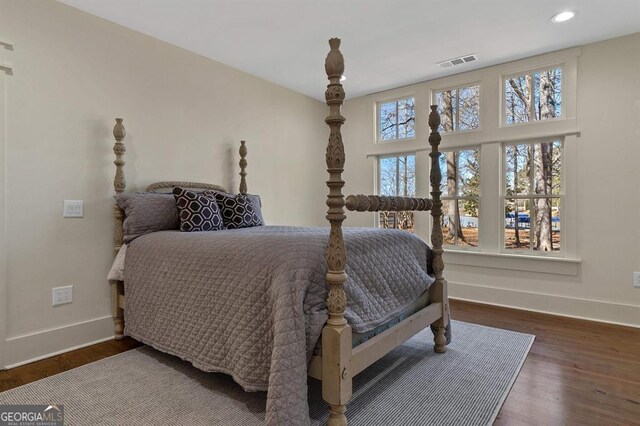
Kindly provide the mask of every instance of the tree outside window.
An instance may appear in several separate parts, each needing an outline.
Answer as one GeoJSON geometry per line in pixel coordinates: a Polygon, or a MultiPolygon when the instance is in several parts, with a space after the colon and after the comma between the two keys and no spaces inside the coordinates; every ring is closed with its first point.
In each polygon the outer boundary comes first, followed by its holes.
{"type": "Polygon", "coordinates": [[[378,135],[380,141],[388,141],[411,138],[415,137],[415,99],[412,97],[404,99],[388,102],[378,104],[378,135]]]}
{"type": "Polygon", "coordinates": [[[560,140],[522,144],[506,144],[503,151],[504,177],[504,248],[508,250],[523,251],[558,252],[561,247],[561,213],[563,192],[562,181],[562,166],[563,146],[560,140]]]}
{"type": "MultiPolygon", "coordinates": [[[[404,154],[402,155],[379,158],[379,195],[394,196],[415,197],[415,154],[404,154]]],[[[379,219],[380,227],[385,228],[394,228],[406,230],[410,232],[414,232],[414,216],[413,212],[390,212],[386,211],[379,214],[379,219]]]]}
{"type": "Polygon", "coordinates": [[[443,151],[439,161],[442,179],[440,186],[442,193],[443,207],[442,226],[444,241],[447,245],[462,247],[478,247],[479,239],[479,207],[480,185],[480,152],[479,148],[443,151]]]}
{"type": "Polygon", "coordinates": [[[445,133],[470,130],[478,129],[480,126],[480,105],[479,101],[480,91],[479,85],[470,85],[438,91],[434,93],[434,101],[438,106],[438,111],[441,116],[441,122],[440,131],[445,133]]]}
{"type": "Polygon", "coordinates": [[[551,69],[527,73],[504,79],[504,109],[505,124],[510,125],[557,118],[561,116],[562,108],[562,67],[555,67],[551,69]]]}

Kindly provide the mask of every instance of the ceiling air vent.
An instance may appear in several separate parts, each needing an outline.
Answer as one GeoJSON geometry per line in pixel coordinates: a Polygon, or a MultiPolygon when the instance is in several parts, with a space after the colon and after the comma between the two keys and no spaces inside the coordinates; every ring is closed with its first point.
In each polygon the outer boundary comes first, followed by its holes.
{"type": "Polygon", "coordinates": [[[462,64],[472,62],[478,60],[478,56],[474,54],[470,54],[444,61],[437,64],[438,65],[443,69],[462,64]]]}

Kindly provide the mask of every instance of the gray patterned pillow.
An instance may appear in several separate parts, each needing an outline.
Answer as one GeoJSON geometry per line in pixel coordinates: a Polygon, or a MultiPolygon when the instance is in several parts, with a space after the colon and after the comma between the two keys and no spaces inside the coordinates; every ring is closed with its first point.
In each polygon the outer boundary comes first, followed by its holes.
{"type": "Polygon", "coordinates": [[[260,198],[254,195],[240,194],[235,195],[216,191],[205,191],[204,195],[211,197],[217,202],[220,208],[226,229],[237,229],[264,225],[263,219],[260,206],[260,198]]]}
{"type": "Polygon", "coordinates": [[[207,231],[224,230],[224,224],[219,207],[215,200],[208,196],[178,187],[173,189],[173,193],[176,205],[179,211],[180,225],[180,230],[186,232],[207,231]]]}
{"type": "Polygon", "coordinates": [[[116,201],[119,207],[125,211],[125,219],[123,224],[124,232],[124,242],[128,243],[135,238],[142,235],[153,232],[167,230],[177,230],[180,225],[178,210],[176,206],[175,200],[172,194],[145,193],[122,193],[115,196],[116,201]]]}
{"type": "Polygon", "coordinates": [[[258,218],[259,226],[265,225],[265,222],[262,213],[261,209],[262,205],[261,200],[259,195],[251,194],[246,194],[246,195],[253,205],[254,211],[258,218]]]}

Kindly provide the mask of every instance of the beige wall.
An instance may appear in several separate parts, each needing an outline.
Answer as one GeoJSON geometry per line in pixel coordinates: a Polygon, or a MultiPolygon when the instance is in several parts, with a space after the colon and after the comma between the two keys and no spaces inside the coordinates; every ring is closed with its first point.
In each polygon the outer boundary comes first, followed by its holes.
{"type": "MultiPolygon", "coordinates": [[[[0,38],[12,41],[16,50],[6,53],[14,67],[14,76],[0,78],[7,90],[7,131],[0,157],[6,152],[2,178],[6,177],[6,214],[9,223],[6,243],[0,231],[1,253],[8,246],[6,300],[3,296],[4,282],[0,280],[0,318],[7,318],[3,365],[10,365],[112,336],[109,289],[105,279],[112,257],[113,117],[123,117],[128,134],[125,172],[129,190],[140,190],[153,181],[179,179],[219,183],[235,190],[239,184],[237,151],[240,139],[248,140],[248,190],[262,196],[266,221],[270,224],[324,225],[325,172],[322,159],[328,132],[323,120],[326,111],[323,103],[53,1],[1,0],[0,38]],[[74,284],[74,303],[53,308],[51,304],[51,287],[74,284]],[[85,213],[84,219],[62,219],[63,199],[84,199],[85,213]]],[[[5,184],[0,180],[0,199],[4,200],[5,184]]]]}
{"type": "MultiPolygon", "coordinates": [[[[566,55],[577,54],[577,86],[567,120],[557,123],[539,123],[532,126],[532,132],[570,131],[576,127],[580,134],[566,137],[567,155],[572,156],[566,170],[572,182],[567,189],[573,215],[563,226],[571,227],[574,239],[568,252],[572,258],[581,259],[579,263],[548,262],[519,258],[500,258],[493,256],[445,254],[446,275],[450,283],[450,295],[455,297],[573,316],[630,324],[640,327],[640,289],[632,288],[632,271],[640,271],[640,186],[637,174],[640,155],[640,33],[569,50],[566,55]]],[[[484,142],[491,144],[500,133],[516,134],[509,129],[498,129],[497,122],[499,73],[504,69],[499,66],[354,99],[347,102],[344,114],[348,120],[343,129],[347,160],[346,186],[349,193],[371,193],[374,189],[374,159],[365,160],[367,154],[394,151],[392,144],[374,144],[374,107],[376,101],[409,94],[416,94],[416,109],[426,111],[430,89],[467,81],[481,80],[481,95],[496,107],[482,118],[491,130],[463,135],[456,139],[443,137],[443,147],[480,143],[476,138],[485,138],[484,142]]],[[[425,148],[426,121],[418,117],[416,129],[419,141],[397,145],[403,149],[425,148]]],[[[422,194],[426,196],[427,162],[426,152],[417,155],[418,179],[424,182],[422,194]]],[[[350,214],[346,224],[350,226],[370,226],[374,221],[372,215],[350,214]]],[[[553,63],[565,52],[527,60],[513,66],[530,67],[538,61],[538,65],[553,63]]],[[[486,211],[499,217],[498,203],[489,205],[486,211]]],[[[497,162],[493,164],[483,163],[483,167],[500,167],[497,162]]],[[[493,148],[499,153],[499,144],[493,143],[493,148]]]]}

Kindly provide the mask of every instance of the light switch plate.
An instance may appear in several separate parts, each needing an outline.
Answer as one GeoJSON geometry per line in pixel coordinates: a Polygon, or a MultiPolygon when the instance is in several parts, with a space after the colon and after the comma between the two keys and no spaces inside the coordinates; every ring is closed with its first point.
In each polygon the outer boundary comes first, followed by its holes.
{"type": "Polygon", "coordinates": [[[83,200],[64,200],[63,217],[68,218],[83,218],[83,200]]]}
{"type": "Polygon", "coordinates": [[[640,288],[640,272],[633,272],[633,287],[638,288],[640,288]]]}

